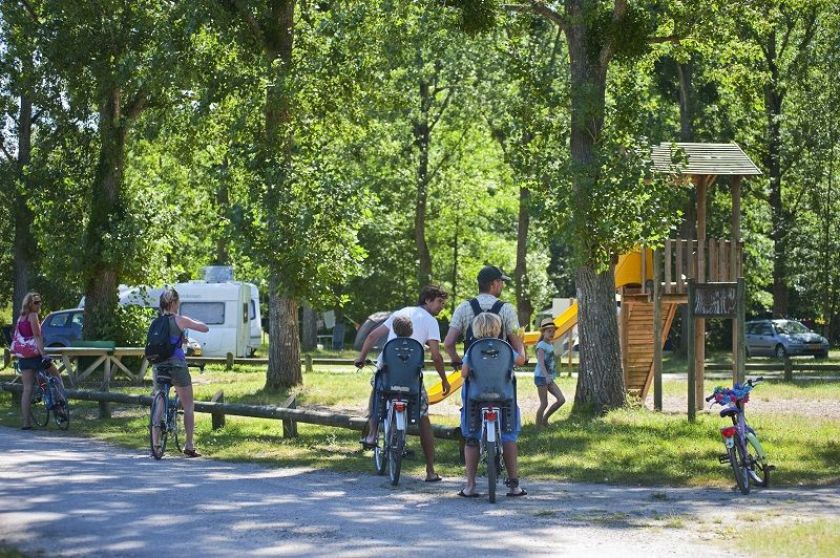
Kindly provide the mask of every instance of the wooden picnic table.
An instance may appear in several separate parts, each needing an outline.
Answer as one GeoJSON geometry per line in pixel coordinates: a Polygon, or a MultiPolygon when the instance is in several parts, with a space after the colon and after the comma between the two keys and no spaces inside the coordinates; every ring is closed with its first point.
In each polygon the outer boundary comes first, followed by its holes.
{"type": "Polygon", "coordinates": [[[112,375],[121,372],[125,373],[132,381],[142,382],[149,364],[145,358],[144,347],[116,347],[112,348],[86,347],[49,347],[44,349],[49,356],[60,357],[71,384],[74,387],[100,367],[104,365],[103,386],[106,391],[112,375]],[[142,357],[142,363],[138,372],[134,372],[125,366],[121,361],[123,357],[142,357]],[[83,370],[80,369],[78,357],[93,357],[94,361],[83,370]]]}

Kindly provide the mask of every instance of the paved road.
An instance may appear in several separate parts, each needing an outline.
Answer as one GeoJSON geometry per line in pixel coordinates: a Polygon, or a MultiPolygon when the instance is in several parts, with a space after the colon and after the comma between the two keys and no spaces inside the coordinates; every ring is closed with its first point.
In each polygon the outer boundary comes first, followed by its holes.
{"type": "Polygon", "coordinates": [[[501,498],[497,504],[456,497],[460,478],[431,484],[407,477],[396,490],[366,471],[355,475],[293,469],[271,469],[249,464],[172,457],[156,463],[143,452],[114,447],[99,441],[45,432],[26,432],[0,427],[0,542],[36,554],[71,556],[156,557],[163,556],[377,556],[418,551],[420,556],[470,557],[503,555],[554,556],[558,555],[685,556],[735,556],[734,546],[723,541],[733,519],[747,513],[765,520],[840,516],[840,496],[836,489],[804,490],[764,490],[745,498],[720,490],[636,488],[547,482],[523,482],[532,494],[520,499],[501,498]]]}

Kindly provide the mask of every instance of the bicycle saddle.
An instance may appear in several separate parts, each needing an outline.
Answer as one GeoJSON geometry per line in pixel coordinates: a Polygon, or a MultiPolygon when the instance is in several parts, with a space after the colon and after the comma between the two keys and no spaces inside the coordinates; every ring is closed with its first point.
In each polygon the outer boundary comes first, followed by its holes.
{"type": "Polygon", "coordinates": [[[721,417],[733,416],[737,416],[740,412],[738,408],[734,407],[727,407],[722,409],[719,413],[721,417]]]}

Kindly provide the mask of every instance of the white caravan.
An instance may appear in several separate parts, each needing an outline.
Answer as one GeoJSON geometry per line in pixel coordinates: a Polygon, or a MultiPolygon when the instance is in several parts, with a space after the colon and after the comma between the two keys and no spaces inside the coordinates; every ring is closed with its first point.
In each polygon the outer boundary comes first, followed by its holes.
{"type": "MultiPolygon", "coordinates": [[[[202,356],[223,356],[230,352],[237,358],[252,356],[259,346],[261,339],[260,329],[259,294],[255,285],[236,281],[209,283],[202,280],[194,280],[188,282],[172,285],[179,294],[181,302],[181,314],[194,318],[208,325],[209,331],[205,333],[190,330],[188,336],[202,344],[202,356]]],[[[132,304],[154,308],[158,308],[162,288],[135,287],[120,289],[120,304],[132,304]]]]}

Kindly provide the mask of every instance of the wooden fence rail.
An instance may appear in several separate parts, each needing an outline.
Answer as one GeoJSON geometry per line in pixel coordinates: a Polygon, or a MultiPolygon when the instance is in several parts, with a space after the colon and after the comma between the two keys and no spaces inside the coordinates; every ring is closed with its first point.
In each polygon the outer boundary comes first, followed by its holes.
{"type": "MultiPolygon", "coordinates": [[[[363,431],[366,427],[368,420],[364,417],[304,409],[266,405],[253,405],[195,401],[195,412],[210,413],[215,417],[224,417],[225,415],[253,417],[286,421],[291,428],[284,428],[284,437],[288,431],[296,432],[297,422],[363,431]]],[[[113,392],[71,390],[66,391],[69,399],[92,401],[103,403],[117,403],[149,407],[151,406],[152,397],[147,395],[136,395],[113,392]]],[[[433,425],[433,433],[436,438],[461,441],[460,428],[433,425]]],[[[0,383],[0,389],[19,394],[22,390],[21,384],[0,383]]],[[[408,434],[419,435],[418,427],[409,427],[408,434]]],[[[295,404],[289,400],[288,405],[295,404]]]]}

